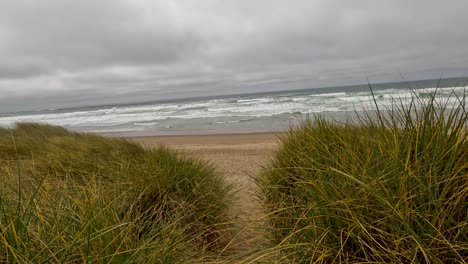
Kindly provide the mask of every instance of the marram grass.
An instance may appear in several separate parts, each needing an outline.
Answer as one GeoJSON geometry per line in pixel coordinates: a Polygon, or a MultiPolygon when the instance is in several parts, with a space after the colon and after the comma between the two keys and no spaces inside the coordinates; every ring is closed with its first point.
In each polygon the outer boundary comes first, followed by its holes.
{"type": "Polygon", "coordinates": [[[352,122],[338,123],[318,117],[304,121],[300,127],[289,132],[275,158],[259,180],[260,196],[264,203],[269,224],[267,235],[284,260],[293,263],[464,263],[468,262],[468,142],[466,126],[467,116],[464,94],[454,94],[452,98],[440,100],[435,93],[428,98],[420,98],[416,94],[410,104],[395,100],[392,109],[380,109],[376,112],[366,111],[352,122]]]}
{"type": "Polygon", "coordinates": [[[338,123],[318,117],[304,121],[300,127],[290,130],[274,160],[259,178],[260,195],[266,210],[267,225],[264,235],[271,240],[271,247],[221,257],[218,252],[225,252],[233,231],[229,216],[230,187],[210,164],[191,159],[164,147],[147,149],[125,140],[70,132],[62,128],[48,125],[22,123],[11,129],[0,129],[0,263],[288,263],[468,263],[468,152],[465,97],[459,94],[445,101],[436,98],[437,93],[421,97],[415,96],[410,104],[396,100],[390,109],[364,112],[351,122],[338,123]]]}
{"type": "Polygon", "coordinates": [[[229,238],[230,226],[227,212],[230,204],[230,188],[210,165],[200,161],[187,158],[167,148],[146,149],[128,141],[70,132],[62,128],[48,125],[22,123],[11,129],[0,129],[0,262],[17,263],[179,263],[196,262],[223,247],[229,238]]]}

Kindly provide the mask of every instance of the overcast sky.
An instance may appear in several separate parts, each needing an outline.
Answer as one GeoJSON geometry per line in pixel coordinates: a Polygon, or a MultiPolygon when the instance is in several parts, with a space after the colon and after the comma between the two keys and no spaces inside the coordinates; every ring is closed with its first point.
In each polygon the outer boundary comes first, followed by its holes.
{"type": "Polygon", "coordinates": [[[438,77],[442,74],[446,76],[466,76],[468,68],[468,1],[396,0],[341,1],[321,0],[78,0],[1,0],[0,5],[0,111],[13,111],[31,109],[107,103],[194,96],[315,87],[364,83],[368,77],[371,82],[398,80],[400,72],[410,79],[438,77]]]}

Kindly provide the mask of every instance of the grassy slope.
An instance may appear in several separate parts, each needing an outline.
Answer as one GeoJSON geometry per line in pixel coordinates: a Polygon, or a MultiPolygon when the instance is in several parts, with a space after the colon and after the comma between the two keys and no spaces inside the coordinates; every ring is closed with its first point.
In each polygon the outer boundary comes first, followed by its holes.
{"type": "MultiPolygon", "coordinates": [[[[416,262],[455,263],[468,261],[468,155],[465,98],[458,96],[455,109],[427,98],[417,98],[408,106],[395,102],[393,111],[378,115],[361,116],[359,122],[340,124],[318,118],[304,123],[299,129],[290,132],[276,158],[260,179],[261,197],[265,203],[269,224],[266,234],[274,246],[245,256],[241,255],[232,258],[248,263],[262,261],[266,263],[353,262],[416,262]]],[[[20,124],[12,130],[0,129],[0,261],[27,263],[112,262],[183,263],[208,261],[204,257],[224,246],[231,234],[227,216],[230,188],[210,165],[186,158],[166,148],[148,149],[121,139],[108,139],[97,136],[72,133],[62,128],[35,124],[20,124]]]]}
{"type": "Polygon", "coordinates": [[[270,224],[269,230],[271,240],[292,262],[392,262],[463,263],[468,261],[468,144],[466,128],[467,115],[464,96],[454,94],[455,107],[451,108],[432,97],[424,99],[415,97],[409,106],[396,102],[392,111],[373,116],[369,114],[360,117],[359,122],[340,124],[318,118],[304,122],[300,128],[290,132],[276,158],[260,180],[261,196],[266,205],[270,224]]]}
{"type": "Polygon", "coordinates": [[[212,251],[221,246],[228,233],[227,210],[229,206],[229,187],[210,165],[203,162],[186,158],[171,150],[162,147],[155,149],[145,149],[138,145],[121,139],[112,139],[91,135],[73,133],[59,127],[35,124],[19,124],[12,130],[0,129],[0,261],[27,263],[55,262],[59,263],[92,261],[100,263],[117,262],[181,263],[201,257],[205,251],[212,251]]]}

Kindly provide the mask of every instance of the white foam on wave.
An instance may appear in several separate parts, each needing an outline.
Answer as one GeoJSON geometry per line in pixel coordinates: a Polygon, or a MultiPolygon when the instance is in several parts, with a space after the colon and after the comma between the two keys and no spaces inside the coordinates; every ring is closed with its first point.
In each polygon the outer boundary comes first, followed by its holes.
{"type": "Polygon", "coordinates": [[[344,96],[348,93],[344,92],[337,92],[335,93],[328,93],[316,94],[308,95],[311,97],[333,97],[344,96]]]}
{"type": "Polygon", "coordinates": [[[86,131],[86,132],[95,133],[123,133],[136,132],[140,132],[144,131],[144,128],[137,128],[129,127],[127,128],[93,128],[86,131]]]}
{"type": "Polygon", "coordinates": [[[276,100],[278,98],[270,97],[267,97],[263,98],[257,98],[243,99],[239,99],[235,102],[242,104],[248,104],[265,103],[272,102],[276,100]]]}
{"type": "Polygon", "coordinates": [[[153,126],[159,124],[159,122],[134,122],[133,125],[138,126],[153,126]]]}
{"type": "Polygon", "coordinates": [[[217,124],[225,124],[234,123],[238,123],[242,121],[240,120],[229,120],[227,121],[216,121],[212,123],[217,124]]]}
{"type": "MultiPolygon", "coordinates": [[[[71,112],[39,114],[31,114],[19,116],[0,117],[0,126],[10,127],[19,122],[37,122],[76,128],[83,127],[97,127],[102,130],[122,129],[120,127],[131,127],[135,130],[146,127],[165,126],[173,119],[201,119],[237,117],[241,118],[258,118],[275,116],[294,113],[301,113],[305,114],[323,112],[350,111],[364,109],[375,109],[374,99],[369,90],[359,92],[342,92],[318,94],[300,94],[296,95],[288,94],[269,95],[265,97],[253,98],[246,98],[210,99],[197,101],[139,105],[131,106],[117,106],[89,111],[83,110],[71,112]]],[[[409,102],[414,94],[430,94],[437,91],[437,95],[443,99],[453,94],[462,94],[467,87],[457,88],[427,88],[410,91],[406,89],[374,90],[375,99],[381,107],[391,106],[395,100],[405,103],[409,102]]],[[[216,120],[216,122],[230,122],[228,121],[216,120]]]]}

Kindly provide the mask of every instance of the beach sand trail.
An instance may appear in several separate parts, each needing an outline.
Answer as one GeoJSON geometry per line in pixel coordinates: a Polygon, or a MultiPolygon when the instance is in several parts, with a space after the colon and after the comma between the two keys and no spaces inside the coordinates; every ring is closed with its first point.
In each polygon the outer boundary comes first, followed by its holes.
{"type": "Polygon", "coordinates": [[[233,184],[235,197],[232,211],[234,220],[236,225],[239,230],[238,233],[227,251],[234,253],[245,252],[259,247],[266,241],[262,236],[261,220],[263,215],[257,196],[257,187],[254,180],[259,174],[263,166],[267,165],[271,160],[279,144],[279,138],[284,134],[278,133],[253,133],[251,134],[213,135],[191,136],[176,136],[146,137],[134,138],[133,140],[147,146],[155,146],[159,144],[164,144],[174,148],[195,158],[199,158],[209,162],[216,166],[229,183],[233,184]]]}

